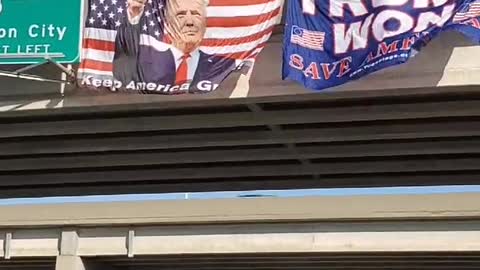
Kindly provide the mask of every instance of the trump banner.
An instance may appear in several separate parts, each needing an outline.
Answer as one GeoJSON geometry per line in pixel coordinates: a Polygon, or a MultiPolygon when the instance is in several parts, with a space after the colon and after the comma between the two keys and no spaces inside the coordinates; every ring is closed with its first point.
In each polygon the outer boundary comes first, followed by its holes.
{"type": "Polygon", "coordinates": [[[283,64],[282,78],[297,81],[307,88],[319,90],[343,84],[381,69],[406,62],[441,32],[448,30],[460,31],[475,42],[480,44],[480,0],[321,0],[290,0],[288,4],[284,41],[283,64]]]}
{"type": "Polygon", "coordinates": [[[77,77],[81,87],[150,94],[163,94],[208,93],[216,89],[223,80],[232,72],[252,63],[270,37],[274,26],[279,23],[283,0],[90,0],[85,25],[82,58],[77,77]]]}

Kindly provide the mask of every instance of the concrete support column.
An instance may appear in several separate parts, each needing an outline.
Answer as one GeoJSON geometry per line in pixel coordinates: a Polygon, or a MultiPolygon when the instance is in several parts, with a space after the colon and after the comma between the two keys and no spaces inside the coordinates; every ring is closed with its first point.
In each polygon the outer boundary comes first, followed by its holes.
{"type": "Polygon", "coordinates": [[[57,256],[56,265],[56,270],[89,270],[84,261],[81,257],[77,256],[78,240],[78,235],[75,229],[66,230],[62,231],[61,236],[59,250],[59,256],[57,256]]]}
{"type": "Polygon", "coordinates": [[[116,268],[105,264],[92,261],[87,258],[83,258],[79,256],[61,255],[57,257],[56,266],[55,270],[116,270],[116,268]]]}
{"type": "Polygon", "coordinates": [[[55,270],[91,270],[86,265],[82,258],[78,256],[61,255],[57,257],[55,270]]]}
{"type": "Polygon", "coordinates": [[[75,256],[77,255],[78,243],[78,234],[76,230],[72,229],[68,230],[66,230],[62,231],[61,236],[60,246],[60,250],[59,254],[61,255],[70,256],[75,256]]]}

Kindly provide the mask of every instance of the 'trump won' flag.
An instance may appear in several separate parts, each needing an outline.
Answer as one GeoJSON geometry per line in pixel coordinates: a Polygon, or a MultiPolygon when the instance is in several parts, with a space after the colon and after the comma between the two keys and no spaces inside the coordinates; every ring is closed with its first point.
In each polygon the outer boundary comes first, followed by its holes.
{"type": "Polygon", "coordinates": [[[343,84],[351,80],[359,78],[380,69],[405,62],[440,32],[448,29],[452,29],[462,32],[475,42],[480,43],[480,0],[317,0],[288,0],[288,6],[284,39],[283,66],[283,79],[288,78],[299,82],[307,88],[318,90],[343,84]]]}
{"type": "Polygon", "coordinates": [[[150,94],[206,93],[215,90],[230,73],[247,61],[253,61],[269,39],[274,27],[279,21],[283,0],[89,0],[89,7],[84,34],[82,62],[78,71],[78,78],[81,86],[93,88],[110,88],[116,90],[120,89],[150,94]]]}

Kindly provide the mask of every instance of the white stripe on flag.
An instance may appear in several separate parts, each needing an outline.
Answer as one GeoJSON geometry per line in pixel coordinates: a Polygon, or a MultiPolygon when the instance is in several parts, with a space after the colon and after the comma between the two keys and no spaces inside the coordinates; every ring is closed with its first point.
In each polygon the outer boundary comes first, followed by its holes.
{"type": "MultiPolygon", "coordinates": [[[[249,36],[266,29],[277,24],[276,18],[274,17],[260,24],[255,25],[246,27],[208,27],[205,34],[204,38],[221,39],[240,38],[249,36]]],[[[116,30],[110,30],[90,28],[85,28],[85,38],[107,41],[114,42],[116,35],[116,30]]]]}
{"type": "Polygon", "coordinates": [[[245,37],[249,36],[266,29],[277,24],[277,19],[278,18],[274,17],[264,22],[253,26],[243,27],[208,27],[204,38],[221,39],[238,38],[245,37]]]}
{"type": "Polygon", "coordinates": [[[99,50],[88,48],[84,48],[82,51],[84,57],[88,58],[87,59],[99,61],[108,62],[112,62],[114,58],[114,52],[110,51],[99,50]]]}
{"type": "Polygon", "coordinates": [[[116,30],[108,30],[104,29],[92,28],[87,27],[84,31],[84,37],[86,38],[99,40],[106,41],[114,42],[116,37],[116,30]]]}
{"type": "Polygon", "coordinates": [[[470,6],[468,11],[464,12],[460,12],[456,14],[455,15],[453,19],[454,22],[472,18],[480,16],[480,1],[473,3],[470,6]]]}
{"type": "MultiPolygon", "coordinates": [[[[236,45],[212,47],[213,46],[201,46],[200,49],[206,53],[213,54],[225,54],[234,53],[252,50],[260,44],[264,42],[268,41],[269,37],[270,37],[270,33],[264,35],[260,38],[251,42],[248,42],[236,45]]],[[[150,36],[142,33],[140,40],[140,44],[153,47],[156,51],[165,51],[169,49],[171,45],[161,42],[150,36]]]]}
{"type": "Polygon", "coordinates": [[[275,10],[281,6],[282,0],[274,0],[267,4],[262,4],[242,6],[211,6],[207,7],[207,13],[208,17],[230,17],[235,16],[233,17],[242,16],[255,16],[265,14],[275,10]],[[232,11],[235,13],[232,15],[232,11]]]}
{"type": "Polygon", "coordinates": [[[234,53],[252,50],[260,44],[266,42],[270,38],[270,34],[265,34],[265,35],[258,39],[254,41],[241,44],[237,45],[223,46],[216,47],[204,46],[199,47],[206,53],[211,54],[225,54],[234,53]]]}
{"type": "Polygon", "coordinates": [[[83,68],[79,68],[77,72],[78,75],[91,74],[102,75],[109,76],[113,77],[113,73],[110,71],[105,71],[90,69],[83,68]]]}

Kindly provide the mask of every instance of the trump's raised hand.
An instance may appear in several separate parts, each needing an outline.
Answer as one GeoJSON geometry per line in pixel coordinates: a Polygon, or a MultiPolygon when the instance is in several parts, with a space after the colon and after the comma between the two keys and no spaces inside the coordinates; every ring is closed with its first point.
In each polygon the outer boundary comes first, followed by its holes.
{"type": "Polygon", "coordinates": [[[127,0],[128,8],[128,15],[129,19],[133,19],[136,18],[142,14],[147,0],[127,0]]]}

